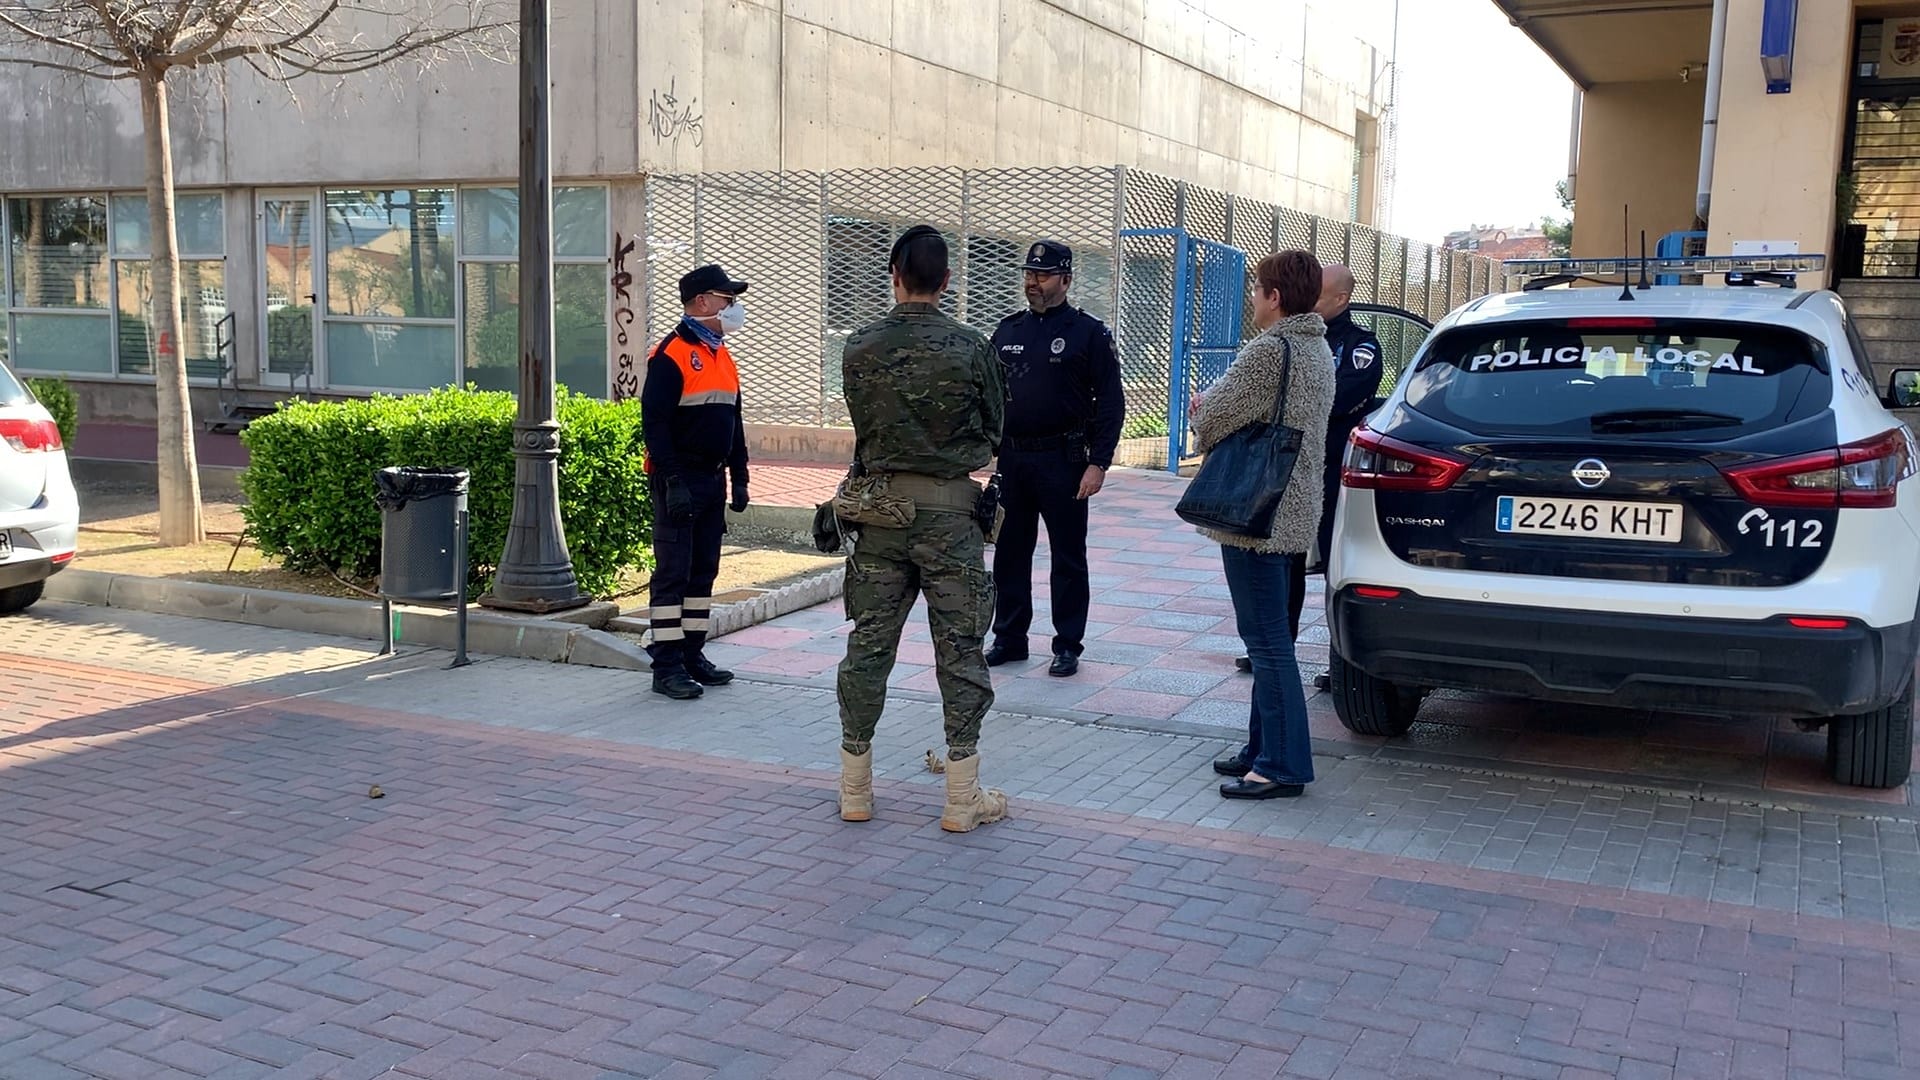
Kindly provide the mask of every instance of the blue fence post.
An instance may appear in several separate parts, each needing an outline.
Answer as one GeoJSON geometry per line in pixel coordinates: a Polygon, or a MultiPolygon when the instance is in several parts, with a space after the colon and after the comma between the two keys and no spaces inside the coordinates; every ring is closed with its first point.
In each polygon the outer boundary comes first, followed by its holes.
{"type": "Polygon", "coordinates": [[[1174,230],[1175,255],[1173,311],[1170,359],[1168,472],[1178,475],[1187,430],[1186,395],[1187,372],[1190,359],[1188,343],[1192,281],[1192,261],[1191,242],[1184,230],[1174,230]]]}

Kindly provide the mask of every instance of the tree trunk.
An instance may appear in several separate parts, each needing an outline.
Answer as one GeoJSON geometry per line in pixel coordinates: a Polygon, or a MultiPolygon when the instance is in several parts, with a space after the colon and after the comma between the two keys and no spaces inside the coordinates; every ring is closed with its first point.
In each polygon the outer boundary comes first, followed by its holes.
{"type": "Polygon", "coordinates": [[[166,546],[194,544],[205,539],[203,526],[186,364],[179,333],[182,305],[179,274],[168,95],[164,70],[146,69],[139,76],[147,165],[147,202],[150,219],[151,291],[149,302],[154,373],[157,393],[158,477],[160,543],[166,546]]]}

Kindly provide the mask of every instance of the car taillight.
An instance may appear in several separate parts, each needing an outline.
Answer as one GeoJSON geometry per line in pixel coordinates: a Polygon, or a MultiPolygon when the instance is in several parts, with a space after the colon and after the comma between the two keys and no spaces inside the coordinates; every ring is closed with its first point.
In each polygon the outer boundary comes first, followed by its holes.
{"type": "Polygon", "coordinates": [[[1347,487],[1378,490],[1435,492],[1447,489],[1466,471],[1468,463],[1411,445],[1363,427],[1355,430],[1351,440],[1342,474],[1342,483],[1347,487]]]}
{"type": "Polygon", "coordinates": [[[1851,624],[1849,620],[1843,619],[1812,617],[1789,617],[1787,621],[1793,628],[1820,630],[1843,630],[1849,628],[1851,624]]]}
{"type": "Polygon", "coordinates": [[[1366,586],[1356,586],[1353,591],[1357,596],[1368,599],[1383,600],[1391,600],[1399,598],[1401,594],[1401,590],[1397,588],[1366,586]]]}
{"type": "Polygon", "coordinates": [[[44,452],[62,449],[63,445],[57,425],[51,421],[11,418],[0,418],[0,437],[17,452],[44,452]]]}
{"type": "Polygon", "coordinates": [[[1727,468],[1722,472],[1746,500],[1757,506],[1805,508],[1886,508],[1896,506],[1898,484],[1913,475],[1916,464],[1905,430],[1895,429],[1872,438],[1824,451],[1727,468]]]}

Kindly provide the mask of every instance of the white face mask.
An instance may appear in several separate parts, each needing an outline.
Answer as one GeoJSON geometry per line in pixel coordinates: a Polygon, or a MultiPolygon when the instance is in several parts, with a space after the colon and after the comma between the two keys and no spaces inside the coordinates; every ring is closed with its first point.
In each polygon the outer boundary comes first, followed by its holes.
{"type": "Polygon", "coordinates": [[[717,314],[722,334],[729,334],[737,332],[744,326],[746,319],[746,312],[743,302],[736,300],[717,314]]]}

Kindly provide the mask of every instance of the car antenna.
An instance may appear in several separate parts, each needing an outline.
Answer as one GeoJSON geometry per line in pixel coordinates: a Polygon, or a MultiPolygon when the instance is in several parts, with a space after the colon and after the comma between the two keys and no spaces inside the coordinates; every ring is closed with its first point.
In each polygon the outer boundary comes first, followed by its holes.
{"type": "Polygon", "coordinates": [[[1643,228],[1640,237],[1641,243],[1640,266],[1640,277],[1638,289],[1644,291],[1651,288],[1647,273],[1646,232],[1643,228]]]}
{"type": "Polygon", "coordinates": [[[1631,282],[1631,243],[1630,239],[1631,233],[1628,218],[1631,204],[1623,204],[1623,255],[1622,264],[1623,290],[1619,300],[1624,301],[1633,301],[1631,282]]]}

